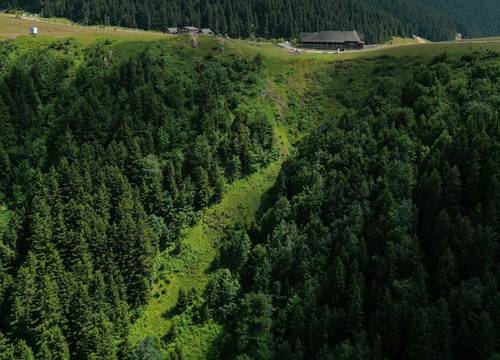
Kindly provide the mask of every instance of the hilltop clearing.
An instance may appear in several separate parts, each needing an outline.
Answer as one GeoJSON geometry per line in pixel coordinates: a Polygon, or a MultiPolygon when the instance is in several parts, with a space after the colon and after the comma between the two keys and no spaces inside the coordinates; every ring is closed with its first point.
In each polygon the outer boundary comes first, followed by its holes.
{"type": "Polygon", "coordinates": [[[30,27],[36,25],[40,31],[38,37],[44,39],[59,39],[71,37],[76,38],[86,43],[92,42],[98,39],[108,39],[134,41],[145,40],[153,40],[167,37],[167,35],[159,32],[147,31],[112,27],[106,28],[97,26],[93,27],[83,26],[66,21],[63,19],[52,19],[23,17],[7,14],[0,14],[0,38],[7,39],[13,39],[22,36],[30,36],[30,27]]]}

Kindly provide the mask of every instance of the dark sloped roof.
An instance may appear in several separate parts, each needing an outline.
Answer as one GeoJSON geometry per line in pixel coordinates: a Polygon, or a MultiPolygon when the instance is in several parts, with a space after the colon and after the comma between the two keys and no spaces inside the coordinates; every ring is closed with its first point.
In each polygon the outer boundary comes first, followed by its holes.
{"type": "Polygon", "coordinates": [[[322,31],[324,32],[306,33],[301,33],[299,36],[301,42],[330,42],[337,43],[354,42],[363,43],[358,34],[357,31],[322,31]]]}

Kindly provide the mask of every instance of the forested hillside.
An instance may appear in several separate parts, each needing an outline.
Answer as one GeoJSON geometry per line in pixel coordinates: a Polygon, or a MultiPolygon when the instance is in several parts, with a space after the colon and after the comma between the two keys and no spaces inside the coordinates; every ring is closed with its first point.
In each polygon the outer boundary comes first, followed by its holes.
{"type": "Polygon", "coordinates": [[[192,223],[196,211],[220,200],[226,184],[252,173],[275,157],[272,125],[259,103],[262,87],[261,60],[247,60],[219,53],[217,48],[204,58],[197,57],[187,47],[156,43],[117,45],[102,43],[85,48],[68,40],[23,48],[12,42],[2,42],[0,48],[0,210],[0,359],[34,359],[41,360],[134,358],[126,339],[133,312],[147,302],[153,280],[152,271],[154,257],[159,250],[177,244],[181,228],[192,223]],[[6,227],[3,203],[9,208],[6,227]]]}
{"type": "Polygon", "coordinates": [[[267,360],[352,359],[497,360],[500,356],[500,89],[500,55],[478,44],[476,53],[470,45],[418,45],[433,52],[416,54],[413,47],[355,53],[358,59],[341,61],[343,55],[291,54],[273,45],[204,37],[195,42],[181,37],[146,43],[99,41],[87,46],[73,40],[28,37],[0,42],[0,360],[159,360],[210,359],[267,360]]]}
{"type": "Polygon", "coordinates": [[[324,114],[323,124],[299,145],[297,154],[286,163],[256,228],[248,232],[232,234],[221,250],[221,258],[226,260],[227,270],[214,276],[206,295],[215,315],[226,327],[226,347],[221,347],[222,358],[256,359],[497,359],[500,355],[500,214],[498,209],[500,189],[500,56],[489,52],[452,60],[443,55],[433,60],[413,58],[398,59],[389,57],[340,64],[321,70],[315,80],[321,84],[304,112],[324,114]],[[345,109],[341,116],[327,115],[332,102],[334,107],[345,109]]]}
{"type": "Polygon", "coordinates": [[[466,0],[321,0],[186,0],[153,0],[149,1],[137,0],[114,1],[86,0],[0,0],[0,8],[17,8],[43,14],[45,16],[59,16],[66,17],[83,24],[106,24],[153,29],[164,30],[168,27],[191,25],[208,27],[222,34],[226,33],[233,37],[250,37],[255,35],[269,38],[286,37],[296,37],[299,32],[326,30],[348,30],[355,29],[361,32],[368,42],[385,42],[395,35],[410,37],[415,34],[431,40],[446,40],[453,39],[458,31],[468,36],[500,34],[500,4],[495,0],[470,1],[466,0]]]}
{"type": "Polygon", "coordinates": [[[498,20],[500,13],[500,4],[495,0],[477,0],[473,1],[465,0],[441,0],[437,1],[431,0],[421,0],[422,3],[449,17],[458,23],[457,30],[465,35],[471,37],[494,35],[500,35],[500,24],[498,20]]]}

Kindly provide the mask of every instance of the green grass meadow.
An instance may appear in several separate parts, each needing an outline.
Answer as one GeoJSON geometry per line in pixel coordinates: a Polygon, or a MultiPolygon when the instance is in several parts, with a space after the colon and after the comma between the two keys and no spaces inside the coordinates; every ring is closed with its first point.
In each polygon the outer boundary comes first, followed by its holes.
{"type": "Polygon", "coordinates": [[[205,359],[210,356],[211,349],[221,332],[219,324],[209,322],[201,325],[193,323],[190,308],[180,314],[175,313],[179,290],[189,291],[194,289],[197,295],[201,295],[207,285],[212,264],[216,258],[218,241],[228,227],[238,226],[249,227],[254,221],[264,195],[273,186],[280,171],[281,165],[291,148],[287,129],[279,124],[274,129],[280,152],[279,158],[266,167],[248,177],[228,186],[222,201],[199,214],[197,223],[192,227],[185,229],[183,233],[180,253],[173,248],[168,249],[159,254],[155,262],[156,278],[149,304],[140,311],[140,315],[133,325],[130,334],[131,343],[135,343],[149,336],[161,339],[175,328],[175,343],[167,344],[165,351],[172,350],[176,346],[181,348],[183,353],[189,354],[191,359],[205,359]]]}

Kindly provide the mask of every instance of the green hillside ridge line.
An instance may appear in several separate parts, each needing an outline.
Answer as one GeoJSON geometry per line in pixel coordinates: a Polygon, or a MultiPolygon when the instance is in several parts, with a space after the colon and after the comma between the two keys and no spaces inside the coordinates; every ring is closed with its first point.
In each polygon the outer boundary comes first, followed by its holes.
{"type": "Polygon", "coordinates": [[[175,344],[170,344],[169,348],[179,343],[191,359],[204,359],[209,351],[211,345],[217,338],[221,330],[220,326],[212,322],[199,325],[193,323],[188,310],[180,315],[174,313],[177,302],[179,290],[195,290],[199,297],[208,283],[210,268],[218,253],[217,240],[221,238],[226,228],[237,225],[246,226],[251,225],[260,206],[262,196],[273,186],[280,171],[281,165],[286,158],[291,148],[287,129],[281,125],[275,125],[275,132],[280,152],[278,159],[247,178],[237,181],[229,186],[221,202],[203,211],[195,225],[183,231],[181,249],[178,255],[174,254],[174,248],[170,248],[160,253],[155,260],[156,274],[156,280],[151,293],[151,299],[131,328],[130,339],[132,345],[147,337],[155,337],[159,339],[165,336],[174,324],[177,331],[175,335],[175,344]]]}
{"type": "Polygon", "coordinates": [[[414,34],[434,40],[446,40],[453,39],[458,31],[468,37],[481,35],[496,35],[500,31],[500,27],[497,20],[500,13],[500,8],[497,0],[482,0],[473,2],[464,0],[359,0],[298,0],[257,2],[253,1],[236,1],[224,2],[173,0],[167,2],[157,0],[130,2],[101,1],[49,0],[44,1],[24,0],[20,1],[0,0],[0,8],[38,13],[51,17],[66,17],[77,23],[86,24],[117,25],[144,29],[165,31],[168,27],[192,25],[200,27],[210,28],[217,33],[246,38],[257,37],[292,38],[303,32],[326,30],[356,29],[361,32],[368,42],[385,42],[393,36],[410,37],[414,34]]]}

